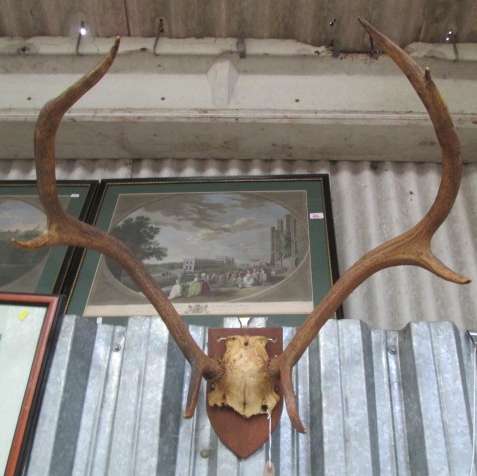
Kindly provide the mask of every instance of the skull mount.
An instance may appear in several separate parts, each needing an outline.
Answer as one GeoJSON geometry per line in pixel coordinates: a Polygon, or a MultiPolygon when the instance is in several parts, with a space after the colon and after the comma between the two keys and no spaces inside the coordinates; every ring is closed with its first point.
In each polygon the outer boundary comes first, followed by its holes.
{"type": "Polygon", "coordinates": [[[208,330],[208,352],[209,356],[219,359],[226,371],[220,380],[207,383],[207,411],[211,425],[224,445],[240,458],[246,458],[263,446],[269,436],[269,425],[268,418],[270,413],[273,432],[278,425],[283,407],[282,391],[280,381],[271,379],[267,372],[269,359],[282,353],[283,341],[281,328],[220,328],[208,330]]]}

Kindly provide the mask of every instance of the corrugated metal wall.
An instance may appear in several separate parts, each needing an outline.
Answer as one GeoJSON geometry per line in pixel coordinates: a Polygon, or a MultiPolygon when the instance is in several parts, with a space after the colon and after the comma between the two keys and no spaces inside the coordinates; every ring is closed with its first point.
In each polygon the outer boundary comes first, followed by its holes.
{"type": "MultiPolygon", "coordinates": [[[[294,374],[300,413],[310,433],[303,435],[293,431],[285,411],[272,438],[271,454],[279,476],[303,475],[375,475],[472,475],[473,402],[473,343],[467,332],[459,331],[450,323],[414,323],[399,331],[372,330],[357,320],[330,320],[325,326],[300,361],[294,374]]],[[[261,476],[268,457],[268,443],[246,460],[239,460],[219,442],[206,416],[204,384],[194,419],[181,419],[185,407],[189,367],[160,319],[132,317],[127,328],[98,324],[95,320],[65,315],[43,404],[28,472],[32,476],[99,475],[214,475],[261,476]]],[[[202,348],[206,350],[206,331],[200,327],[190,327],[191,333],[202,348]]],[[[295,329],[285,328],[284,344],[292,337],[295,329]]],[[[230,318],[223,325],[235,328],[239,320],[230,318]]]]}
{"type": "MultiPolygon", "coordinates": [[[[435,198],[440,180],[440,164],[428,164],[381,162],[274,161],[220,160],[68,160],[58,162],[58,179],[83,179],[196,176],[329,173],[340,272],[346,270],[362,255],[373,247],[411,227],[423,216],[435,198]]],[[[457,272],[474,280],[470,285],[460,286],[443,281],[419,268],[401,267],[383,271],[372,277],[350,296],[344,304],[345,316],[368,323],[373,328],[400,329],[410,321],[453,321],[459,329],[477,330],[477,238],[477,164],[466,164],[464,168],[462,186],[452,213],[433,239],[433,249],[438,257],[457,272]]],[[[0,176],[7,180],[35,178],[33,161],[0,161],[0,176]]]]}
{"type": "MultiPolygon", "coordinates": [[[[471,475],[473,408],[473,344],[464,329],[477,329],[477,295],[474,283],[464,287],[440,281],[423,270],[398,268],[381,272],[350,296],[343,307],[348,320],[328,322],[300,361],[295,376],[301,414],[310,431],[306,436],[293,431],[285,413],[273,437],[272,456],[280,475],[471,475]]],[[[128,328],[108,326],[68,315],[64,322],[46,392],[29,471],[29,475],[133,475],[261,475],[268,452],[267,445],[245,461],[238,461],[217,439],[206,418],[203,393],[194,419],[181,419],[189,369],[159,318],[131,318],[128,328]]],[[[58,179],[69,179],[322,173],[330,173],[339,263],[341,271],[348,268],[362,253],[418,222],[433,201],[440,180],[440,165],[434,164],[358,162],[178,160],[99,161],[77,160],[58,163],[58,179]]],[[[463,183],[454,211],[433,241],[435,253],[454,270],[475,279],[477,259],[476,241],[477,165],[465,165],[463,183]]],[[[0,165],[2,179],[35,179],[33,161],[4,161],[0,165]]],[[[205,330],[194,326],[192,333],[201,346],[205,346],[205,330]]],[[[294,329],[285,329],[285,340],[290,339],[294,329]]]]}

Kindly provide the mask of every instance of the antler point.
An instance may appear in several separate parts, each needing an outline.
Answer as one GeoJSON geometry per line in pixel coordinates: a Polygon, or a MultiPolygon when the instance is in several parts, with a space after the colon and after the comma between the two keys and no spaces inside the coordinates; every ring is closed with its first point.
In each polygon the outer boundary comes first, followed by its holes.
{"type": "Polygon", "coordinates": [[[47,241],[44,235],[45,234],[42,234],[37,237],[30,240],[24,241],[19,241],[13,238],[11,240],[14,244],[16,246],[23,249],[34,249],[39,248],[43,246],[45,246],[46,241],[47,241]]]}
{"type": "Polygon", "coordinates": [[[443,263],[430,251],[429,254],[423,261],[423,267],[437,276],[442,279],[452,282],[456,284],[467,284],[472,281],[468,278],[463,276],[455,272],[443,263]]]}
{"type": "Polygon", "coordinates": [[[307,428],[304,426],[299,416],[297,415],[292,418],[289,412],[289,416],[291,420],[293,427],[299,432],[303,434],[307,434],[308,432],[307,428]]]}

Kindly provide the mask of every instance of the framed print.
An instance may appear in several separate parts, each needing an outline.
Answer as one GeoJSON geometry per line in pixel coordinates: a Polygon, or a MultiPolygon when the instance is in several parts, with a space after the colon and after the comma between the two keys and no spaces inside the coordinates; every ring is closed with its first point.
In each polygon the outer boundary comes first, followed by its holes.
{"type": "MultiPolygon", "coordinates": [[[[337,270],[328,176],[324,175],[292,176],[136,180],[128,181],[102,181],[101,205],[94,224],[126,242],[145,263],[179,313],[187,323],[215,326],[226,316],[265,316],[280,324],[299,325],[337,278],[337,270]]],[[[153,315],[158,314],[123,271],[111,260],[95,252],[87,251],[68,306],[68,313],[105,318],[153,315]]]]}
{"type": "MultiPolygon", "coordinates": [[[[46,226],[46,216],[43,211],[39,199],[35,181],[0,181],[0,292],[16,292],[25,293],[56,294],[63,293],[68,279],[68,269],[74,260],[74,249],[65,247],[44,248],[28,251],[19,248],[12,243],[12,237],[23,242],[40,234],[46,226]]],[[[95,181],[58,181],[58,187],[59,199],[66,211],[73,216],[81,220],[86,221],[92,206],[99,182],[95,181]]]]}
{"type": "Polygon", "coordinates": [[[0,293],[0,454],[0,472],[6,475],[23,474],[23,470],[32,441],[45,375],[52,352],[53,331],[59,314],[62,300],[61,296],[6,293],[0,293]]]}

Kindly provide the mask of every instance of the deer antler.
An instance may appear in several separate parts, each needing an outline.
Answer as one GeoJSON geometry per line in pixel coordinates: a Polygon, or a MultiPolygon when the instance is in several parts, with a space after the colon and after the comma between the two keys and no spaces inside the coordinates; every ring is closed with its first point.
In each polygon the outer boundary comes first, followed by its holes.
{"type": "Polygon", "coordinates": [[[109,69],[118,51],[120,39],[117,38],[107,57],[94,69],[56,98],[46,104],[41,111],[35,127],[35,153],[38,191],[40,199],[47,217],[47,228],[38,238],[25,242],[14,242],[19,246],[26,249],[60,245],[76,246],[95,250],[108,256],[118,262],[127,272],[155,308],[165,323],[170,333],[191,366],[191,379],[186,410],[184,416],[191,417],[195,411],[202,377],[211,380],[219,378],[223,372],[221,365],[203,352],[194,340],[177,312],[156,282],[151,276],[146,267],[124,243],[99,229],[79,221],[66,213],[61,206],[58,199],[55,172],[55,136],[61,120],[69,108],[101,79],[109,69]]]}
{"type": "MultiPolygon", "coordinates": [[[[434,234],[449,214],[459,190],[461,175],[460,145],[447,107],[431,78],[429,70],[423,70],[401,49],[365,21],[359,19],[366,31],[394,61],[408,78],[427,109],[441,147],[443,159],[441,184],[435,201],[426,215],[418,224],[406,232],[369,252],[359,260],[339,279],[300,327],[283,353],[269,362],[268,375],[274,380],[281,379],[284,397],[291,422],[298,431],[306,432],[298,414],[292,379],[292,369],[321,328],[349,294],[371,275],[385,268],[402,265],[412,265],[422,267],[442,278],[460,284],[467,283],[471,281],[455,273],[439,261],[431,252],[431,241],[434,234]]],[[[150,274],[145,266],[125,244],[99,229],[83,223],[64,212],[58,200],[55,173],[55,135],[62,117],[71,106],[100,80],[111,66],[119,46],[119,37],[107,57],[93,70],[55,99],[46,104],[40,113],[35,130],[35,152],[39,195],[47,216],[47,227],[43,234],[33,240],[23,243],[15,242],[21,247],[30,249],[48,246],[69,245],[93,249],[114,259],[125,269],[157,311],[164,321],[169,331],[192,368],[187,407],[184,416],[191,417],[195,409],[202,377],[208,380],[218,380],[225,373],[220,363],[204,354],[191,336],[177,312],[150,274]]]]}
{"type": "Polygon", "coordinates": [[[460,146],[447,105],[441,96],[431,77],[429,69],[423,70],[399,47],[364,20],[359,19],[365,30],[405,74],[416,91],[428,112],[442,150],[442,179],[436,199],[428,212],[418,224],[403,234],[370,251],[359,260],[338,280],[299,328],[296,334],[282,354],[270,361],[269,368],[269,376],[276,378],[281,378],[285,401],[290,419],[294,427],[301,432],[307,432],[299,417],[291,373],[293,368],[324,324],[354,289],[376,272],[386,268],[402,265],[412,265],[424,268],[444,279],[459,284],[469,283],[471,281],[455,273],[439,261],[431,252],[431,241],[434,234],[447,217],[453,205],[460,186],[462,161],[460,154],[460,146]]]}

